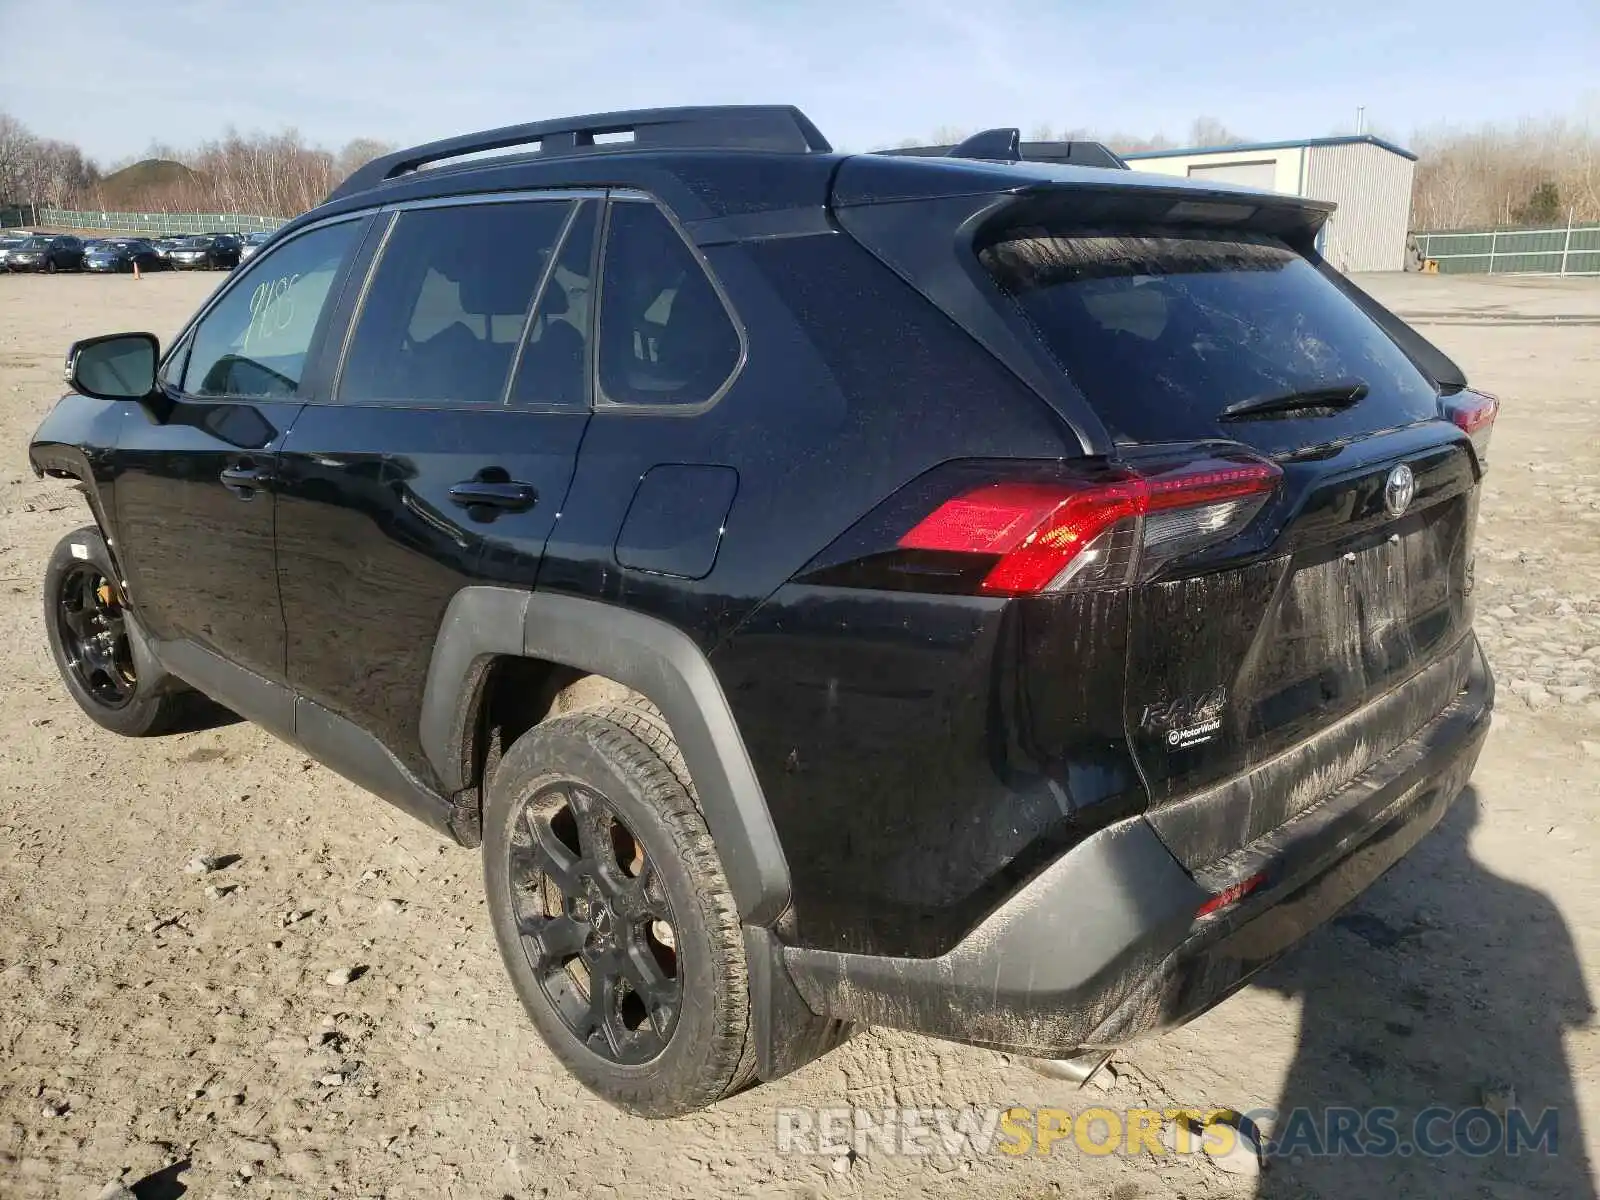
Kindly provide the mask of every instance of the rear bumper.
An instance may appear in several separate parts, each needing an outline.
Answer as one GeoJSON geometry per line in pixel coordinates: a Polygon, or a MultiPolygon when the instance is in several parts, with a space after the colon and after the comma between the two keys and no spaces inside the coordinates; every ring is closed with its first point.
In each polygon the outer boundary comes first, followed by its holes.
{"type": "Polygon", "coordinates": [[[1058,1058],[1087,1047],[1113,1046],[1193,1018],[1230,994],[1361,893],[1430,831],[1471,776],[1489,726],[1495,688],[1485,660],[1474,642],[1472,666],[1458,695],[1415,734],[1354,779],[1279,828],[1203,872],[1204,886],[1174,858],[1146,818],[1133,818],[1101,831],[1052,863],[946,954],[930,959],[890,958],[786,948],[783,960],[801,995],[817,1013],[1022,1053],[1058,1058]],[[1197,909],[1229,883],[1262,875],[1265,881],[1241,902],[1205,918],[1197,909]]]}

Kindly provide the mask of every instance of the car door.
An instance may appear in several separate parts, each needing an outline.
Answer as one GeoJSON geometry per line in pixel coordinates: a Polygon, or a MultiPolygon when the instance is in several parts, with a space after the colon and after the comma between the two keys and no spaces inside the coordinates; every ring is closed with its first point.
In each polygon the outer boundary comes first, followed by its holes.
{"type": "Polygon", "coordinates": [[[419,742],[419,717],[433,645],[447,606],[458,590],[481,580],[484,540],[510,531],[522,562],[535,564],[562,505],[588,415],[587,368],[589,292],[599,195],[426,201],[394,212],[363,289],[350,288],[348,333],[330,396],[307,404],[284,442],[279,469],[278,575],[288,628],[288,666],[303,729],[329,727],[328,713],[356,726],[425,783],[436,782],[419,742]]]}
{"type": "Polygon", "coordinates": [[[249,679],[285,683],[285,631],[276,578],[274,535],[277,453],[304,398],[305,369],[365,223],[358,218],[311,227],[262,257],[220,293],[165,358],[161,371],[162,420],[140,413],[123,422],[114,487],[119,553],[137,613],[161,647],[170,668],[253,718],[273,723],[235,691],[249,679]]]}

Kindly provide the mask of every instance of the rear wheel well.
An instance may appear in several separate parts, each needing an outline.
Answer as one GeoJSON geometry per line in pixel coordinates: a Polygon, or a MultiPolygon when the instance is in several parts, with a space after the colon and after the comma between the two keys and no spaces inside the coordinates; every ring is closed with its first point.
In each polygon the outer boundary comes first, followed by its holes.
{"type": "Polygon", "coordinates": [[[643,694],[607,677],[543,659],[501,656],[487,662],[478,690],[475,717],[466,723],[467,744],[463,757],[472,769],[469,777],[480,791],[504,754],[527,731],[549,719],[580,710],[628,703],[658,711],[643,694]]]}

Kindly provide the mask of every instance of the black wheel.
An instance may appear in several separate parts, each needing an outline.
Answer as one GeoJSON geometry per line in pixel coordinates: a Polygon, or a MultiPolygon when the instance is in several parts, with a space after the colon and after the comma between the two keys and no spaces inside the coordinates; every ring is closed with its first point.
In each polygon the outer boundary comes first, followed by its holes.
{"type": "Polygon", "coordinates": [[[670,732],[653,709],[619,705],[571,713],[538,726],[516,741],[495,770],[485,805],[483,851],[489,908],[502,956],[524,1006],[550,1048],[585,1086],[622,1109],[653,1118],[693,1112],[748,1084],[753,1074],[747,975],[738,918],[721,865],[670,732]]]}
{"type": "Polygon", "coordinates": [[[67,688],[82,709],[101,726],[130,737],[162,732],[178,719],[186,703],[185,689],[150,658],[125,612],[118,576],[99,530],[91,526],[70,533],[57,544],[47,567],[44,592],[44,615],[50,647],[67,688]]]}
{"type": "Polygon", "coordinates": [[[55,259],[47,257],[45,260],[44,269],[47,274],[53,274],[57,272],[58,268],[55,259]]]}

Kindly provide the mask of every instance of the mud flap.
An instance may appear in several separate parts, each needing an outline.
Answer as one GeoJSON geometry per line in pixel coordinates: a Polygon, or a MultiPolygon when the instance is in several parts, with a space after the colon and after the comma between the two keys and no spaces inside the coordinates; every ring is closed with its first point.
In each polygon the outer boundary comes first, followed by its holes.
{"type": "Polygon", "coordinates": [[[848,1040],[857,1028],[853,1023],[816,1014],[806,1003],[795,986],[783,962],[781,948],[772,932],[767,928],[746,926],[743,931],[748,970],[751,1011],[751,1031],[756,1043],[757,1075],[767,1083],[801,1068],[848,1040]]]}

